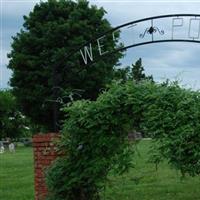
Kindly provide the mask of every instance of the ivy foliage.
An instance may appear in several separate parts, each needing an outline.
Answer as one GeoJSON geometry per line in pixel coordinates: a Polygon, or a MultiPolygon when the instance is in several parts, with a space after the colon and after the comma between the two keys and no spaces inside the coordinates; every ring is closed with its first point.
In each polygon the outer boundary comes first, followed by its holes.
{"type": "Polygon", "coordinates": [[[155,138],[155,145],[159,151],[160,158],[164,157],[168,159],[170,164],[181,171],[183,175],[187,173],[192,176],[200,174],[200,93],[185,89],[180,88],[177,84],[166,87],[160,87],[153,93],[148,96],[145,101],[149,100],[153,103],[145,108],[145,111],[143,115],[143,122],[141,125],[144,130],[152,137],[155,138]]]}
{"type": "Polygon", "coordinates": [[[59,147],[61,151],[66,152],[66,156],[58,159],[49,169],[47,173],[47,182],[49,190],[49,200],[78,200],[95,200],[100,199],[100,192],[104,188],[108,173],[113,170],[119,173],[125,173],[132,165],[132,158],[134,150],[134,143],[128,142],[127,137],[129,131],[134,129],[145,132],[155,140],[156,144],[154,147],[157,151],[160,158],[165,157],[175,167],[183,172],[192,175],[196,175],[200,173],[200,135],[199,131],[200,125],[200,117],[199,113],[200,109],[199,92],[193,92],[179,87],[176,83],[169,85],[160,85],[145,81],[137,83],[133,82],[128,82],[124,84],[118,83],[114,83],[109,89],[99,96],[96,101],[77,101],[63,109],[67,117],[63,124],[62,137],[59,147]]]}

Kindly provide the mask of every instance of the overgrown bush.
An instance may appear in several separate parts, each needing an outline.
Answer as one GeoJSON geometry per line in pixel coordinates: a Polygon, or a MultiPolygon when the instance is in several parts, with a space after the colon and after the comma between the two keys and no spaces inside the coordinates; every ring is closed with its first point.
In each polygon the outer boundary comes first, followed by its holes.
{"type": "MultiPolygon", "coordinates": [[[[155,147],[158,148],[160,154],[156,156],[158,156],[159,160],[163,157],[167,158],[170,164],[181,171],[183,175],[187,173],[193,176],[199,174],[200,174],[200,101],[199,97],[200,93],[180,88],[177,84],[166,87],[160,87],[153,93],[148,97],[147,96],[148,100],[154,103],[146,107],[143,117],[143,123],[141,124],[142,128],[146,130],[149,134],[149,135],[155,139],[155,147]]],[[[145,103],[147,99],[144,99],[145,103]]]]}
{"type": "Polygon", "coordinates": [[[100,192],[104,188],[108,173],[112,170],[122,173],[128,170],[132,165],[131,159],[133,154],[133,148],[131,143],[127,139],[128,132],[133,129],[146,132],[158,142],[155,146],[159,151],[159,157],[164,157],[168,159],[170,163],[183,172],[192,175],[199,174],[200,170],[200,158],[199,109],[199,93],[180,88],[177,84],[167,85],[159,85],[148,82],[143,82],[136,84],[132,82],[128,82],[124,84],[115,83],[94,102],[84,100],[74,102],[71,106],[67,106],[63,109],[67,116],[62,131],[63,135],[59,146],[62,151],[66,152],[66,156],[57,160],[49,169],[47,175],[47,182],[49,190],[49,200],[95,200],[100,199],[100,192]]]}
{"type": "Polygon", "coordinates": [[[103,188],[109,171],[114,168],[117,172],[121,173],[127,170],[131,165],[131,157],[132,153],[131,143],[128,142],[127,137],[128,132],[131,128],[132,122],[130,121],[131,113],[126,103],[127,93],[123,87],[119,87],[116,85],[111,89],[100,96],[97,101],[92,102],[83,100],[75,102],[69,107],[64,108],[64,110],[67,114],[68,118],[64,123],[63,134],[61,149],[67,152],[65,158],[60,158],[51,168],[47,177],[50,194],[52,200],[66,199],[75,200],[87,200],[98,199],[100,198],[99,193],[103,188]]]}

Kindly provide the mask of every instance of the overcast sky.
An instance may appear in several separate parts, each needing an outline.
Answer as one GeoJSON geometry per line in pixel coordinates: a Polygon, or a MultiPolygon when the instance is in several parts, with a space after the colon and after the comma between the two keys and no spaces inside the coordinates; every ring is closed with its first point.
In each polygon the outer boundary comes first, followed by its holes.
{"type": "MultiPolygon", "coordinates": [[[[126,53],[126,55],[121,61],[123,66],[131,65],[134,62],[139,58],[142,58],[146,74],[152,74],[156,81],[163,81],[168,78],[173,79],[177,79],[181,81],[182,85],[196,89],[200,89],[200,44],[194,43],[161,43],[159,44],[150,44],[129,49],[126,53]]],[[[139,19],[158,15],[183,13],[200,14],[200,1],[166,1],[162,0],[158,1],[137,1],[115,0],[98,0],[94,1],[90,1],[92,5],[93,3],[100,7],[102,5],[107,12],[106,17],[110,22],[113,27],[123,24],[127,22],[139,19]]],[[[9,87],[7,83],[12,73],[5,67],[8,63],[7,53],[10,51],[11,37],[15,35],[22,28],[23,20],[22,16],[27,15],[38,1],[20,0],[1,0],[1,64],[1,88],[9,87]]],[[[184,28],[187,32],[188,27],[184,28]]]]}

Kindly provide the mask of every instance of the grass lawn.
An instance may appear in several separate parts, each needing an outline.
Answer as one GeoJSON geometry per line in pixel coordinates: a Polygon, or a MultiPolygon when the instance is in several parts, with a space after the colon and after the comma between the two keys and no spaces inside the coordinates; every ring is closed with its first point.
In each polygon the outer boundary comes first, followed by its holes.
{"type": "Polygon", "coordinates": [[[0,200],[34,200],[34,177],[33,172],[34,174],[33,163],[33,155],[32,148],[28,147],[19,147],[16,149],[16,153],[11,153],[7,152],[3,154],[0,154],[0,200]]]}
{"type": "MultiPolygon", "coordinates": [[[[127,174],[120,177],[111,176],[110,181],[102,199],[109,200],[200,200],[200,177],[186,177],[185,179],[181,179],[180,173],[175,170],[171,169],[167,163],[162,163],[156,172],[154,164],[147,163],[148,158],[147,154],[149,147],[150,141],[142,141],[138,146],[139,154],[135,155],[134,159],[136,167],[127,174]]],[[[8,153],[0,154],[0,200],[34,200],[33,173],[33,160],[32,149],[19,147],[15,154],[8,153]]]]}

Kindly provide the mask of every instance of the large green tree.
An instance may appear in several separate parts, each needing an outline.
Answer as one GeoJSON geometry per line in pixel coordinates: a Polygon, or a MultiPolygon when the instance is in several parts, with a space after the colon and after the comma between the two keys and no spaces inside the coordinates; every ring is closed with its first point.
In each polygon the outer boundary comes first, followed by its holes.
{"type": "MultiPolygon", "coordinates": [[[[28,16],[24,16],[24,21],[23,28],[13,39],[12,50],[9,55],[10,61],[8,67],[13,71],[13,75],[10,81],[12,87],[15,95],[22,108],[23,112],[38,124],[44,125],[49,132],[58,128],[53,122],[63,119],[59,111],[59,118],[57,112],[61,105],[58,103],[64,101],[66,104],[73,96],[73,99],[82,98],[93,100],[97,97],[99,92],[111,79],[113,72],[113,68],[123,54],[117,53],[109,57],[105,57],[88,66],[85,65],[79,51],[75,52],[76,49],[91,39],[97,37],[104,32],[111,29],[110,23],[104,17],[106,11],[102,8],[98,8],[95,6],[90,6],[86,0],[73,1],[71,0],[49,0],[46,2],[41,2],[35,5],[34,9],[28,16]]],[[[117,32],[114,39],[111,34],[108,39],[102,38],[106,50],[117,48],[119,35],[117,32]]],[[[93,50],[93,56],[98,55],[98,48],[96,44],[93,50]]]]}

